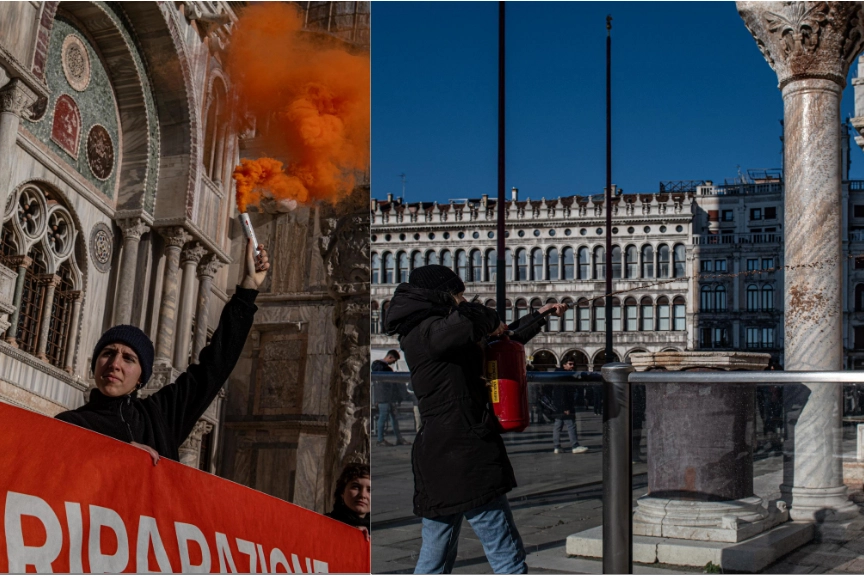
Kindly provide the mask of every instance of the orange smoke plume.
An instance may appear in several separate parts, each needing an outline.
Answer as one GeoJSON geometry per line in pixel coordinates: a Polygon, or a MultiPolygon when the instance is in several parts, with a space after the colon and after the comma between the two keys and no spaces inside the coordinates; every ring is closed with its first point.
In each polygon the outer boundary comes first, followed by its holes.
{"type": "Polygon", "coordinates": [[[226,66],[234,87],[235,118],[250,114],[258,121],[268,146],[284,152],[286,165],[270,158],[243,161],[234,172],[237,188],[238,209],[244,212],[247,205],[259,203],[264,197],[305,203],[319,200],[336,201],[353,190],[356,174],[368,169],[370,138],[370,57],[351,54],[322,36],[301,32],[302,22],[296,8],[286,3],[252,4],[242,10],[228,49],[226,66]]]}

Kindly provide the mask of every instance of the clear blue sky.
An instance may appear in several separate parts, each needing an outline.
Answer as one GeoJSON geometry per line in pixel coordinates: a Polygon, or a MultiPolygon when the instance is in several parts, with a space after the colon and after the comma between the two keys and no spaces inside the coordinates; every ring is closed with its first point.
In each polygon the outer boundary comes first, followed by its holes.
{"type": "MultiPolygon", "coordinates": [[[[605,182],[605,15],[613,15],[613,182],[628,192],[657,192],[660,180],[710,179],[719,182],[736,176],[738,168],[780,168],[782,101],[774,71],[768,66],[731,2],[507,2],[507,188],[518,186],[521,199],[601,193],[605,182]]],[[[406,201],[429,201],[497,194],[497,2],[372,2],[372,195],[401,194],[400,173],[408,175],[406,201]]],[[[864,155],[852,141],[852,178],[864,178],[864,155]]],[[[842,118],[854,113],[851,82],[843,94],[842,118]]]]}

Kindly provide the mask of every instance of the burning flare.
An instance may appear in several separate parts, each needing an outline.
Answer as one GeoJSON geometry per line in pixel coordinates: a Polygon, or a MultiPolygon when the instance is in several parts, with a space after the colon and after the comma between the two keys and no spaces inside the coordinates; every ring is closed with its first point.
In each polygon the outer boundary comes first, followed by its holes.
{"type": "Polygon", "coordinates": [[[369,57],[350,54],[325,37],[301,31],[302,22],[295,7],[285,3],[263,3],[249,6],[243,10],[229,46],[226,65],[234,85],[234,118],[253,116],[264,129],[262,137],[269,147],[285,153],[286,164],[271,158],[243,159],[233,175],[237,183],[237,208],[244,213],[248,206],[271,200],[280,208],[290,208],[293,203],[307,203],[319,200],[335,202],[353,190],[357,173],[368,169],[370,136],[370,66],[369,57]]]}

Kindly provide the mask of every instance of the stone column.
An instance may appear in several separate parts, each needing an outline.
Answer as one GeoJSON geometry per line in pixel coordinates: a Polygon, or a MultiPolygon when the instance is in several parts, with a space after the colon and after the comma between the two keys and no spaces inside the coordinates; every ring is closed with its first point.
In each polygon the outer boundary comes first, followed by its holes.
{"type": "Polygon", "coordinates": [[[68,294],[72,299],[73,305],[70,324],[66,346],[66,353],[65,357],[64,370],[70,374],[74,372],[74,367],[75,347],[80,319],[80,314],[83,297],[83,292],[79,291],[74,291],[68,294]]]}
{"type": "Polygon", "coordinates": [[[165,260],[162,291],[159,315],[159,324],[157,333],[156,352],[156,363],[164,365],[170,365],[173,354],[174,337],[177,315],[177,302],[179,278],[179,263],[182,246],[188,241],[188,235],[181,226],[159,230],[165,241],[164,255],[165,260]]]}
{"type": "Polygon", "coordinates": [[[141,218],[131,218],[116,222],[123,232],[123,248],[119,279],[115,301],[113,321],[114,325],[129,324],[131,320],[133,298],[137,287],[136,276],[139,246],[142,235],[150,229],[141,218]]]}
{"type": "Polygon", "coordinates": [[[198,266],[198,297],[195,318],[195,332],[192,353],[192,362],[196,364],[199,355],[206,343],[212,282],[215,275],[223,264],[215,255],[211,254],[204,258],[198,266]]]}
{"type": "Polygon", "coordinates": [[[46,354],[47,342],[50,326],[54,298],[56,287],[60,284],[61,278],[53,274],[47,274],[39,277],[39,286],[45,286],[45,294],[42,300],[42,306],[40,324],[40,328],[36,350],[36,357],[41,360],[48,361],[46,354]]]}
{"type": "Polygon", "coordinates": [[[203,420],[199,420],[186,440],[179,448],[180,463],[197,469],[200,457],[200,449],[203,436],[213,430],[213,425],[203,420]]]}
{"type": "Polygon", "coordinates": [[[10,319],[10,326],[7,331],[6,336],[6,342],[17,348],[17,334],[21,303],[26,271],[32,264],[32,259],[26,256],[19,256],[9,260],[9,264],[13,266],[17,266],[18,275],[16,279],[14,297],[13,303],[14,307],[14,311],[10,319]]]}
{"type": "Polygon", "coordinates": [[[182,371],[187,367],[191,340],[191,329],[194,310],[195,293],[193,289],[195,281],[195,271],[198,264],[207,251],[197,242],[183,250],[181,257],[181,265],[183,270],[180,303],[178,312],[177,329],[174,345],[174,360],[173,365],[175,369],[182,371]]]}
{"type": "Polygon", "coordinates": [[[0,91],[0,212],[4,208],[12,186],[12,172],[16,158],[15,149],[20,120],[27,108],[35,102],[37,96],[18,79],[11,79],[0,91]]]}
{"type": "MultiPolygon", "coordinates": [[[[843,357],[842,325],[841,204],[841,158],[840,101],[849,66],[864,46],[864,15],[861,2],[737,2],[738,11],[769,64],[777,74],[784,104],[785,216],[785,298],[785,367],[789,370],[841,370],[843,357]]],[[[849,500],[842,479],[841,444],[841,386],[834,384],[810,384],[786,393],[789,434],[781,491],[794,520],[827,520],[858,511],[849,500]]]]}

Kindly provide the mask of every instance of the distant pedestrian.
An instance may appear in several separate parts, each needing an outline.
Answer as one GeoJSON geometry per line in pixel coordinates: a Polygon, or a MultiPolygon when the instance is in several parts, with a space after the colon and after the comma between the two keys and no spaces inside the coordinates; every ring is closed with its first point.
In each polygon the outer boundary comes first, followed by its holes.
{"type": "Polygon", "coordinates": [[[324,515],[353,527],[364,529],[368,532],[371,528],[371,478],[369,465],[361,463],[352,463],[345,466],[337,482],[334,494],[334,510],[324,515]]]}
{"type": "MultiPolygon", "coordinates": [[[[389,417],[396,439],[396,445],[408,445],[412,444],[402,437],[395,412],[395,404],[403,399],[399,389],[400,384],[389,382],[376,382],[374,386],[375,398],[379,412],[377,424],[377,441],[376,446],[389,447],[394,445],[384,439],[384,430],[389,417]]],[[[393,372],[391,365],[396,363],[401,357],[397,350],[389,350],[383,359],[374,361],[371,368],[373,372],[378,371],[393,372]]]]}
{"type": "MultiPolygon", "coordinates": [[[[572,454],[581,454],[588,451],[587,447],[579,445],[577,437],[577,430],[575,416],[577,403],[576,398],[576,387],[565,384],[548,384],[543,386],[541,394],[541,403],[545,415],[553,420],[553,451],[556,455],[562,452],[561,443],[561,433],[566,425],[570,443],[572,454]]],[[[556,371],[573,371],[574,364],[572,360],[567,360],[556,371]]]]}

